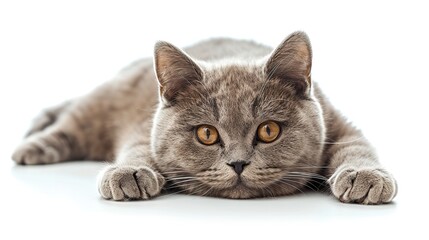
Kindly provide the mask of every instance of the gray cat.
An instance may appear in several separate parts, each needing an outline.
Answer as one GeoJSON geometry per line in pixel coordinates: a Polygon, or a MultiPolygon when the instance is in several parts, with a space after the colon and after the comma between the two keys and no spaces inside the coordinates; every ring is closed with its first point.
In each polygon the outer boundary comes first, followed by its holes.
{"type": "Polygon", "coordinates": [[[113,162],[99,174],[98,190],[103,198],[117,200],[148,199],[155,197],[164,189],[174,188],[189,194],[230,198],[244,198],[267,197],[286,195],[317,187],[313,181],[318,180],[328,183],[334,196],[343,202],[370,204],[380,204],[392,201],[397,192],[396,182],[390,173],[382,168],[373,149],[361,133],[348,122],[335,110],[322,93],[317,84],[311,81],[312,50],[307,35],[302,32],[295,32],[288,37],[274,51],[268,47],[251,42],[227,39],[216,39],[200,43],[182,51],[169,43],[159,41],[155,47],[154,65],[150,58],[137,62],[121,72],[117,78],[106,83],[87,95],[46,111],[36,119],[24,142],[17,148],[12,158],[19,164],[47,164],[79,159],[107,160],[113,162]]]}

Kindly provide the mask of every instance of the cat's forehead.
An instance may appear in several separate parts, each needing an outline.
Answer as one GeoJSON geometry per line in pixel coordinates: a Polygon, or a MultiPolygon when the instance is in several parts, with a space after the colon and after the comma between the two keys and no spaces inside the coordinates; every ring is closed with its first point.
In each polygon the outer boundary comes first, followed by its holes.
{"type": "Polygon", "coordinates": [[[233,101],[237,100],[244,101],[253,99],[257,93],[263,81],[263,76],[261,67],[254,65],[249,65],[235,64],[237,65],[220,66],[207,71],[205,75],[205,84],[209,86],[211,92],[211,96],[222,101],[233,101]]]}
{"type": "Polygon", "coordinates": [[[214,101],[215,109],[219,114],[219,124],[220,124],[227,128],[230,126],[238,130],[239,126],[245,128],[252,124],[254,117],[252,113],[252,106],[259,92],[263,82],[262,70],[256,66],[231,65],[231,66],[221,67],[213,70],[207,74],[205,80],[210,89],[210,96],[214,101]]]}

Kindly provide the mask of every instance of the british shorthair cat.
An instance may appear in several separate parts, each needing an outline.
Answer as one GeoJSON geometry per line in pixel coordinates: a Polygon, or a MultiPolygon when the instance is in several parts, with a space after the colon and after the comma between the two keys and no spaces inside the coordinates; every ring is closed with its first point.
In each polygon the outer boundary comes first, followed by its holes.
{"type": "Polygon", "coordinates": [[[114,80],[107,82],[89,94],[47,110],[37,118],[25,139],[13,155],[13,160],[22,165],[47,164],[82,159],[100,160],[112,162],[99,175],[98,189],[103,198],[117,200],[150,199],[160,194],[163,189],[173,189],[190,194],[230,198],[272,197],[292,194],[314,187],[314,180],[327,182],[334,196],[343,202],[370,204],[389,203],[397,193],[396,182],[390,173],[381,166],[373,149],[361,132],[351,125],[331,104],[311,78],[312,52],[308,36],[302,32],[295,32],[288,37],[275,49],[248,41],[225,39],[212,39],[182,50],[166,42],[158,42],[155,47],[154,60],[144,59],[133,64],[118,75],[114,80]]]}

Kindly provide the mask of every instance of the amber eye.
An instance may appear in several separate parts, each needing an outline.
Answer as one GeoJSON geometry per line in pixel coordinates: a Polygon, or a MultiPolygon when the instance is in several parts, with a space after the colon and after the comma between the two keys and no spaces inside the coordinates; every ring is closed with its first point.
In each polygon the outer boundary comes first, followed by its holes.
{"type": "Polygon", "coordinates": [[[267,121],[261,124],[260,124],[257,131],[258,137],[259,140],[266,143],[270,143],[277,139],[280,133],[280,127],[276,122],[272,121],[267,121]]]}
{"type": "Polygon", "coordinates": [[[218,142],[219,136],[219,135],[215,127],[208,125],[202,125],[198,127],[196,134],[198,139],[200,143],[207,145],[211,145],[217,142],[218,142]]]}

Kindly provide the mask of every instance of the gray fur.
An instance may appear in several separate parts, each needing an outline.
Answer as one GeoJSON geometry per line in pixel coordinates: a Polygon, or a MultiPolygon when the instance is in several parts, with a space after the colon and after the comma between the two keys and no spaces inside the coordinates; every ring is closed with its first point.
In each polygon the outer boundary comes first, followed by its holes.
{"type": "Polygon", "coordinates": [[[361,133],[347,122],[332,106],[316,84],[311,79],[311,47],[307,36],[300,31],[291,35],[274,51],[268,47],[251,42],[228,39],[214,39],[197,44],[183,51],[166,42],[158,42],[155,48],[155,66],[148,60],[143,60],[126,69],[115,80],[105,84],[86,96],[55,109],[55,115],[41,117],[29,135],[14,153],[13,158],[18,164],[32,164],[51,163],[81,158],[114,161],[99,176],[99,191],[103,198],[116,200],[137,199],[147,199],[158,195],[162,189],[174,189],[191,194],[231,198],[247,198],[280,196],[317,188],[315,180],[328,183],[334,196],[342,201],[369,204],[389,203],[397,193],[396,181],[379,163],[373,149],[361,133]],[[270,144],[258,141],[255,135],[259,125],[268,120],[276,121],[282,128],[280,137],[270,144]],[[209,146],[200,143],[195,136],[196,128],[204,123],[216,127],[220,137],[220,142],[209,146]],[[244,161],[248,164],[240,176],[228,164],[234,161],[244,161]]]}

